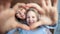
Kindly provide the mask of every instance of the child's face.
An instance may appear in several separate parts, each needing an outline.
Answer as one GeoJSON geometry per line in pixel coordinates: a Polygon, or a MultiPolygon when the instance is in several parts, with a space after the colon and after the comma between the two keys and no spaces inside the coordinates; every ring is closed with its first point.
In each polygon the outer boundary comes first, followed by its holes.
{"type": "Polygon", "coordinates": [[[30,25],[36,22],[37,21],[37,17],[35,12],[31,11],[30,10],[27,14],[27,18],[26,16],[27,20],[27,24],[30,25]]]}

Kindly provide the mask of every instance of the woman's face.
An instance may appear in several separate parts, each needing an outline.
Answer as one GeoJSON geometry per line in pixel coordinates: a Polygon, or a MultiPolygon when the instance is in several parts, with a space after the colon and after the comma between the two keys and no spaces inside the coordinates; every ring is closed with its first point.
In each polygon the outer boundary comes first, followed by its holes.
{"type": "Polygon", "coordinates": [[[17,12],[18,12],[17,17],[21,19],[25,19],[27,17],[25,16],[26,10],[24,8],[20,8],[17,12]]]}
{"type": "Polygon", "coordinates": [[[30,25],[36,22],[37,20],[37,16],[35,12],[31,11],[30,10],[27,14],[27,24],[30,25]]]}

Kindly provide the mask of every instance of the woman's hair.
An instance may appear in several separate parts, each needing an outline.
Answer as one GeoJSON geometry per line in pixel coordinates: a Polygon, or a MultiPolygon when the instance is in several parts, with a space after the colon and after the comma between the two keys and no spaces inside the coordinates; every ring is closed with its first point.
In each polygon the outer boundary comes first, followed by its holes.
{"type": "MultiPolygon", "coordinates": [[[[26,15],[27,16],[27,14],[29,11],[33,11],[36,15],[37,17],[37,21],[39,21],[40,17],[39,19],[40,15],[36,9],[35,8],[31,8],[27,10],[26,15]]],[[[27,17],[26,17],[26,18],[27,18],[27,17]]]]}

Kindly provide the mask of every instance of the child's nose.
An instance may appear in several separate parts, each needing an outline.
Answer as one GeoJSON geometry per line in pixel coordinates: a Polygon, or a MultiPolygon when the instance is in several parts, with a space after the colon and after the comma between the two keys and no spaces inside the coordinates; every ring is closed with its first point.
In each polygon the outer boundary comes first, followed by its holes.
{"type": "Polygon", "coordinates": [[[34,19],[30,18],[30,22],[31,21],[34,19]]]}

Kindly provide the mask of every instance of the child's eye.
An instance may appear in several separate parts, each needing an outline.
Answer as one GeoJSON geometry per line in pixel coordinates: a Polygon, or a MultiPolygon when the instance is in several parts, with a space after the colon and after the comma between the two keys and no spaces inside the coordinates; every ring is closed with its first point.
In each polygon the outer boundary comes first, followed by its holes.
{"type": "Polygon", "coordinates": [[[32,18],[35,18],[33,15],[32,18]]]}

